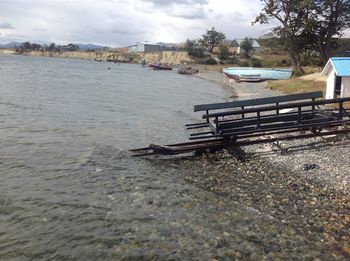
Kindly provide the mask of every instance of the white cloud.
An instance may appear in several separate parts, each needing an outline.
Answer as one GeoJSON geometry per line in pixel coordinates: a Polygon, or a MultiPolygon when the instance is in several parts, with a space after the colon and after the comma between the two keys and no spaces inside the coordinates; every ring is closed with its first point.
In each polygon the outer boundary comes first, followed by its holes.
{"type": "Polygon", "coordinates": [[[259,25],[252,27],[251,23],[261,8],[259,0],[246,1],[240,0],[176,0],[172,1],[160,0],[77,0],[73,1],[67,0],[12,0],[1,3],[0,16],[0,42],[21,41],[55,42],[59,44],[73,42],[93,43],[114,46],[123,46],[132,44],[137,41],[164,42],[179,42],[200,37],[207,29],[214,27],[218,30],[224,32],[228,38],[239,38],[247,36],[257,37],[263,33],[266,27],[259,25]]]}

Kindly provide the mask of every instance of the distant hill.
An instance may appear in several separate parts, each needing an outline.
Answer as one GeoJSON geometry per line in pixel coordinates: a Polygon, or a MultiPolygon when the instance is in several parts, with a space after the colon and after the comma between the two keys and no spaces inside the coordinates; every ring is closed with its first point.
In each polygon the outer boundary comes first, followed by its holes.
{"type": "MultiPolygon", "coordinates": [[[[80,50],[84,51],[89,50],[93,50],[97,49],[106,48],[105,46],[96,45],[92,44],[84,44],[78,43],[74,45],[76,45],[79,46],[80,50]]],[[[9,42],[11,43],[4,44],[0,44],[0,48],[15,48],[19,47],[24,43],[22,42],[9,42]]],[[[42,47],[46,47],[49,45],[47,44],[41,44],[42,47]]]]}
{"type": "Polygon", "coordinates": [[[16,48],[23,44],[23,42],[9,42],[11,43],[4,44],[0,44],[0,48],[16,48]]]}
{"type": "Polygon", "coordinates": [[[86,44],[76,43],[75,45],[79,46],[79,47],[81,51],[92,50],[104,48],[108,48],[107,47],[98,45],[90,44],[86,44]]]}

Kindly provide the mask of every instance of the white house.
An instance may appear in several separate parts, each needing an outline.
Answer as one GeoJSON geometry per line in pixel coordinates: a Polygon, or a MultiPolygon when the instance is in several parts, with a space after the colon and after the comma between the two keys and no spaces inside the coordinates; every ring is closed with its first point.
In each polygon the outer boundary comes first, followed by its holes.
{"type": "Polygon", "coordinates": [[[135,45],[129,46],[128,47],[128,52],[145,52],[143,53],[152,52],[157,52],[161,51],[161,49],[160,45],[156,44],[145,43],[141,42],[137,42],[135,45]]]}
{"type": "Polygon", "coordinates": [[[328,76],[327,80],[326,99],[331,99],[339,97],[350,97],[350,57],[333,57],[328,60],[320,75],[326,75],[328,76]]]}

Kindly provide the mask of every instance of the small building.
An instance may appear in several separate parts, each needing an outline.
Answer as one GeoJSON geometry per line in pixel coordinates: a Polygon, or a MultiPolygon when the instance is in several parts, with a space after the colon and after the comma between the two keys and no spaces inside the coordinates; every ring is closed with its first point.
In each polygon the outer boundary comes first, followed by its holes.
{"type": "MultiPolygon", "coordinates": [[[[240,47],[241,43],[246,39],[234,39],[229,45],[229,52],[235,54],[239,54],[241,53],[241,49],[240,47]]],[[[259,43],[254,39],[253,40],[253,46],[252,44],[253,49],[252,52],[255,53],[260,53],[261,51],[261,47],[259,43]]]]}
{"type": "Polygon", "coordinates": [[[350,97],[350,57],[333,57],[328,60],[320,75],[326,75],[328,76],[327,80],[326,99],[331,99],[339,97],[350,97]]]}
{"type": "Polygon", "coordinates": [[[153,52],[157,52],[161,51],[161,49],[160,45],[156,44],[145,43],[141,42],[137,42],[135,45],[129,46],[128,47],[128,52],[141,52],[146,53],[153,52]]]}

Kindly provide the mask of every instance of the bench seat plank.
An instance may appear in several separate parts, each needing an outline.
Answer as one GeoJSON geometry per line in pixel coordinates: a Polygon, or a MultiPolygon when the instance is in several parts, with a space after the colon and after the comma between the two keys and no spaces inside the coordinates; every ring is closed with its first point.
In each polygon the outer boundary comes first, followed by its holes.
{"type": "Polygon", "coordinates": [[[206,104],[194,105],[194,112],[200,111],[215,110],[223,109],[236,108],[250,106],[263,105],[270,104],[283,103],[287,102],[304,100],[309,99],[315,99],[323,97],[323,93],[320,91],[314,92],[295,94],[278,96],[262,98],[253,99],[219,103],[206,104]]]}

